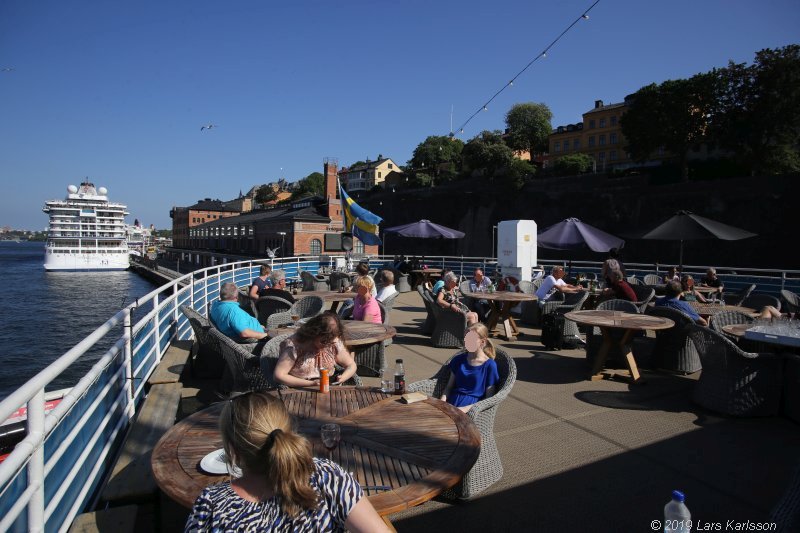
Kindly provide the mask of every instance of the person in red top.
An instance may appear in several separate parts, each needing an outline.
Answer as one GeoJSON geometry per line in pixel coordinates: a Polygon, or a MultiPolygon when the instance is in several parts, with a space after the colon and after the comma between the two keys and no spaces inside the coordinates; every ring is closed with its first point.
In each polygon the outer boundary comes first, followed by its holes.
{"type": "Polygon", "coordinates": [[[601,299],[620,299],[633,302],[637,301],[637,296],[630,284],[624,279],[623,275],[620,271],[616,270],[611,272],[610,277],[611,285],[603,291],[601,295],[601,299]]]}

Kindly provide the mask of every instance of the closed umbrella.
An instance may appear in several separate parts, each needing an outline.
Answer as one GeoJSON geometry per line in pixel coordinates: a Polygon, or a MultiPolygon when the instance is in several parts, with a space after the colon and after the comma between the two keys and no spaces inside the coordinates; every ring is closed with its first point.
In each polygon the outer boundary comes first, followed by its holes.
{"type": "Polygon", "coordinates": [[[757,234],[716,221],[697,215],[685,210],[681,210],[661,224],[639,237],[643,239],[654,240],[676,240],[680,241],[679,265],[682,266],[683,248],[683,241],[688,240],[719,239],[724,240],[738,240],[757,236],[757,234]]]}
{"type": "Polygon", "coordinates": [[[596,252],[607,252],[612,248],[622,248],[625,243],[623,239],[616,237],[588,224],[582,222],[576,218],[569,218],[565,220],[547,228],[538,233],[537,240],[538,246],[551,249],[568,250],[587,248],[596,252]]]}

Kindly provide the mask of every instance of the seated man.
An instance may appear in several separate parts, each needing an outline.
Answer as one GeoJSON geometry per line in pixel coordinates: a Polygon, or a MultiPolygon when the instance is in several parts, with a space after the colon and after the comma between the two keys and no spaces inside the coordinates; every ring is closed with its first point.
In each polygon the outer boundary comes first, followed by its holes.
{"type": "MultiPolygon", "coordinates": [[[[484,276],[483,270],[479,268],[474,271],[473,279],[469,283],[470,292],[487,292],[492,283],[490,279],[484,276]]],[[[485,322],[491,308],[490,303],[485,299],[477,299],[473,301],[472,308],[476,313],[480,322],[485,322]]]]}
{"type": "Polygon", "coordinates": [[[609,273],[610,285],[602,291],[600,298],[604,300],[609,299],[620,299],[632,302],[637,302],[637,297],[635,292],[628,282],[625,280],[621,271],[616,270],[609,273]]]}
{"type": "Polygon", "coordinates": [[[269,277],[273,269],[268,265],[261,265],[259,276],[253,279],[249,292],[249,296],[253,299],[256,299],[261,296],[265,295],[265,290],[272,286],[272,283],[269,277]]]}
{"type": "Polygon", "coordinates": [[[683,289],[680,282],[672,281],[666,284],[665,291],[665,296],[656,300],[655,306],[666,307],[672,308],[680,311],[691,317],[697,325],[707,326],[708,322],[699,315],[689,303],[680,299],[683,289]]]}
{"type": "Polygon", "coordinates": [[[563,279],[565,273],[562,266],[554,266],[551,271],[551,275],[546,277],[539,288],[536,292],[538,303],[540,307],[556,292],[569,293],[574,293],[583,290],[583,287],[567,284],[563,279]]]}
{"type": "MultiPolygon", "coordinates": [[[[279,297],[293,304],[296,301],[292,294],[286,288],[286,281],[285,270],[273,270],[270,277],[271,282],[271,286],[264,291],[260,296],[274,296],[279,297]]],[[[267,317],[279,309],[284,310],[286,309],[280,306],[279,302],[271,301],[265,301],[259,305],[259,315],[262,317],[267,317]]]]}
{"type": "Polygon", "coordinates": [[[393,295],[397,293],[394,283],[394,273],[390,270],[383,270],[382,272],[383,284],[380,290],[377,291],[376,299],[381,302],[382,302],[393,295]]]}
{"type": "Polygon", "coordinates": [[[235,283],[227,282],[220,288],[220,299],[213,303],[210,314],[210,319],[220,332],[238,342],[246,342],[251,339],[258,340],[268,338],[267,334],[259,322],[240,307],[238,303],[238,290],[235,283]]]}
{"type": "Polygon", "coordinates": [[[721,298],[723,292],[724,286],[722,282],[718,277],[715,268],[709,268],[706,272],[706,276],[701,279],[701,285],[703,286],[716,288],[716,295],[721,298]]]}

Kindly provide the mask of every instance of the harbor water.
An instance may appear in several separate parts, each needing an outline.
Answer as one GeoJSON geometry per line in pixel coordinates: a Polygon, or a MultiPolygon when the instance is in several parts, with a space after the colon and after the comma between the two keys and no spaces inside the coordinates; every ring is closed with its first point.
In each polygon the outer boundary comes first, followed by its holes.
{"type": "MultiPolygon", "coordinates": [[[[5,397],[79,342],[125,306],[154,290],[156,286],[131,271],[101,272],[46,272],[43,267],[44,257],[44,243],[1,241],[0,246],[0,279],[4,281],[0,305],[0,359],[0,399],[5,397]]],[[[54,381],[49,390],[56,390],[73,386],[91,367],[110,345],[109,341],[102,342],[54,381]]],[[[145,314],[146,310],[141,309],[133,316],[145,314]]]]}

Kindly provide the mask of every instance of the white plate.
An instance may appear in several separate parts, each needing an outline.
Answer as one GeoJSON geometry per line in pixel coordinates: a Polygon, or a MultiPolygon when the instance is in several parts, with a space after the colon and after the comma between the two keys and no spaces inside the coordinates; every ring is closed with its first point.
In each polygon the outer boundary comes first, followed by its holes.
{"type": "Polygon", "coordinates": [[[203,458],[200,463],[200,468],[205,472],[211,474],[220,475],[229,474],[236,477],[240,477],[242,473],[240,469],[234,466],[230,470],[225,460],[225,453],[224,449],[219,449],[210,453],[203,458]]]}

